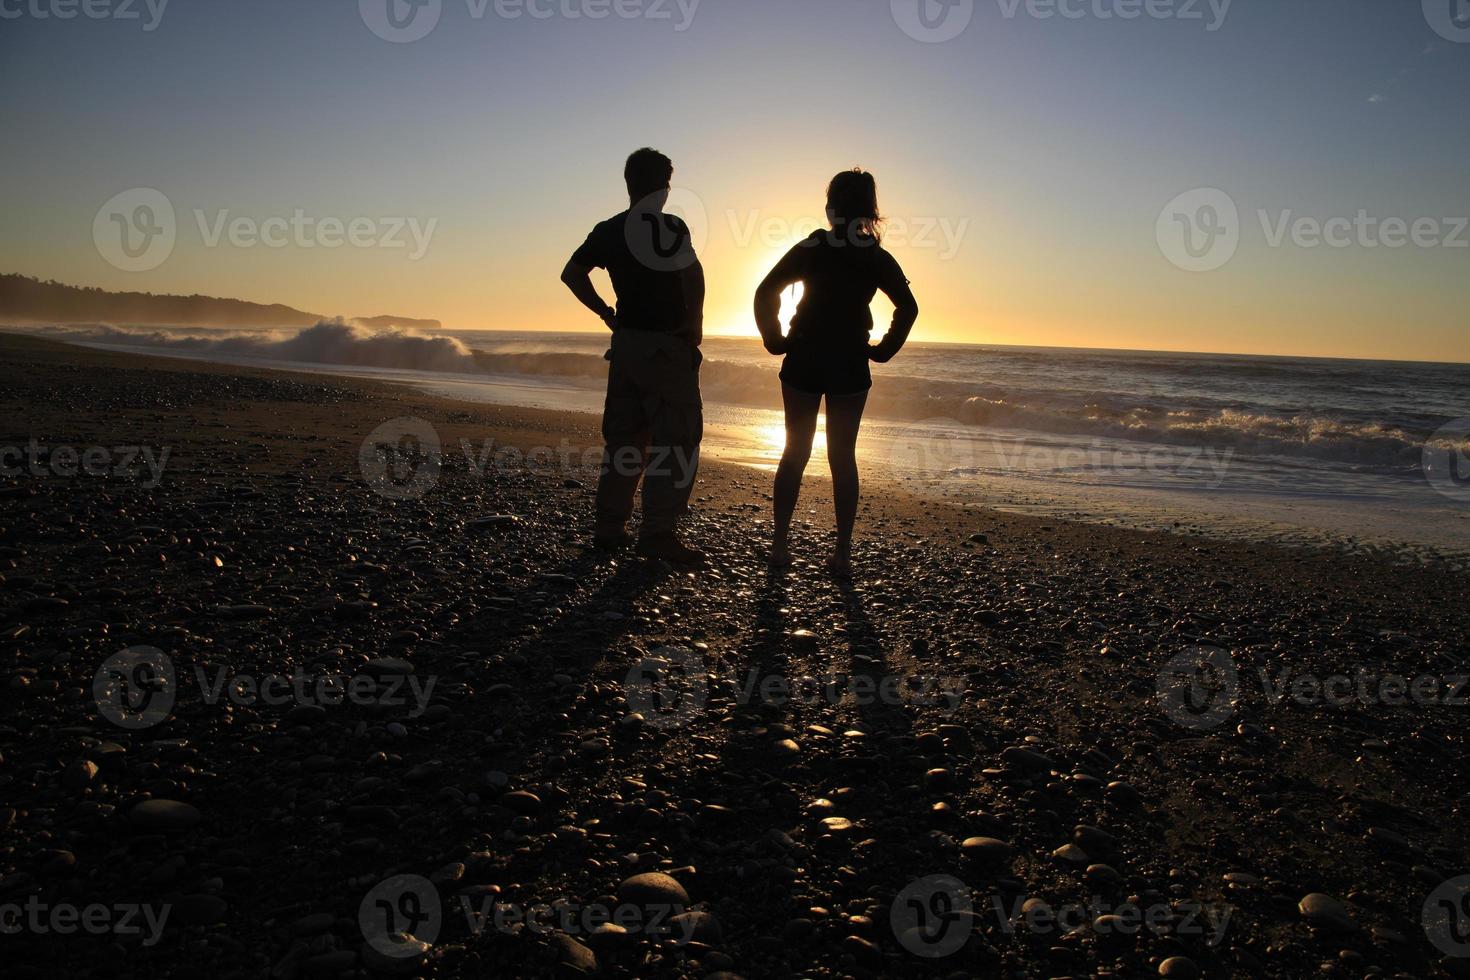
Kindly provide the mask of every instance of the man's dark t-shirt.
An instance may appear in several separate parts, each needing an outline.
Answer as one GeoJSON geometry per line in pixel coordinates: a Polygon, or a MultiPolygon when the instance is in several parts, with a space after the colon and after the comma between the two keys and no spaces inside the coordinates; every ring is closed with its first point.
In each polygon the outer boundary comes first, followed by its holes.
{"type": "Polygon", "coordinates": [[[572,261],[583,268],[604,268],[608,271],[617,299],[617,329],[675,333],[686,326],[686,307],[680,273],[694,264],[695,257],[688,227],[678,216],[666,213],[626,211],[596,225],[586,240],[572,256],[572,261]]]}

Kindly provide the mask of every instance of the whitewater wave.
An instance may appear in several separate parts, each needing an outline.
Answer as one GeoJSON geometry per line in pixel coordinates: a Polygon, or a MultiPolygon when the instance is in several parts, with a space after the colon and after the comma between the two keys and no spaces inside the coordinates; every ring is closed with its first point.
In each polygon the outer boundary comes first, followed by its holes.
{"type": "MultiPolygon", "coordinates": [[[[1229,408],[1190,406],[1137,397],[1128,402],[1090,392],[1051,390],[1004,391],[980,385],[888,374],[880,379],[869,396],[868,415],[931,426],[947,424],[1023,430],[1048,434],[1122,439],[1166,445],[1229,449],[1242,454],[1301,458],[1387,472],[1416,471],[1433,429],[1304,414],[1280,415],[1229,408]]],[[[781,407],[776,361],[769,368],[707,358],[700,372],[705,401],[772,409],[781,407]]],[[[600,381],[606,375],[606,363],[597,355],[559,351],[476,350],[476,362],[492,374],[549,376],[574,381],[600,381]]],[[[1456,447],[1470,455],[1470,441],[1456,447]]]]}
{"type": "MultiPolygon", "coordinates": [[[[947,424],[1232,451],[1240,454],[1306,460],[1371,472],[1412,472],[1420,467],[1426,444],[1470,458],[1470,440],[1457,431],[1447,439],[1435,430],[1451,419],[1425,415],[1385,419],[1348,412],[1277,412],[1226,404],[1202,388],[1187,395],[1101,393],[1077,382],[1077,387],[1002,387],[987,383],[883,374],[869,396],[868,416],[932,428],[947,424]]],[[[97,324],[45,328],[41,332],[62,339],[141,348],[372,368],[551,379],[577,387],[596,388],[606,379],[607,362],[596,353],[571,351],[531,341],[508,345],[493,343],[473,349],[457,338],[399,328],[371,329],[342,320],[328,320],[294,333],[223,333],[211,330],[127,328],[97,324]]],[[[782,407],[776,360],[750,363],[707,357],[701,370],[701,386],[706,402],[767,409],[782,407]]],[[[1312,375],[1309,368],[1293,365],[1290,370],[1312,375]]]]}
{"type": "Polygon", "coordinates": [[[341,319],[324,320],[293,334],[249,333],[170,329],[122,328],[107,324],[69,325],[43,328],[37,332],[55,339],[205,354],[213,353],[276,360],[363,367],[445,372],[461,372],[477,370],[472,351],[457,338],[429,335],[407,328],[370,329],[341,319]]]}

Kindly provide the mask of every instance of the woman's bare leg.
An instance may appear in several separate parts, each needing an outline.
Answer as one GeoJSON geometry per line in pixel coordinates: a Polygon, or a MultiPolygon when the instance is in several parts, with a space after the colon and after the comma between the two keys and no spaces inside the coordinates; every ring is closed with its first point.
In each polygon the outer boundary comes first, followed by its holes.
{"type": "Polygon", "coordinates": [[[827,453],[831,471],[837,527],[836,547],[827,567],[834,573],[845,576],[851,573],[850,558],[853,533],[859,497],[859,477],[856,459],[856,444],[867,397],[865,392],[842,396],[828,396],[826,408],[827,453]]]}
{"type": "Polygon", "coordinates": [[[786,441],[775,479],[773,494],[775,530],[770,555],[771,565],[784,565],[790,563],[789,540],[789,529],[798,498],[803,474],[811,453],[822,396],[801,392],[783,383],[782,389],[785,412],[786,441]]]}

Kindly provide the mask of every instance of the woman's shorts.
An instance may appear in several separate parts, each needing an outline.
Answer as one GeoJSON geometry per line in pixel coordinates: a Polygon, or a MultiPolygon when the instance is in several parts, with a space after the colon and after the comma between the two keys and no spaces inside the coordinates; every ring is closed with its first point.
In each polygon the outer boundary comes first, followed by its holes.
{"type": "Polygon", "coordinates": [[[839,396],[861,393],[871,388],[872,383],[867,346],[863,346],[845,350],[804,346],[793,348],[786,354],[780,374],[783,383],[801,392],[817,395],[839,396]]]}

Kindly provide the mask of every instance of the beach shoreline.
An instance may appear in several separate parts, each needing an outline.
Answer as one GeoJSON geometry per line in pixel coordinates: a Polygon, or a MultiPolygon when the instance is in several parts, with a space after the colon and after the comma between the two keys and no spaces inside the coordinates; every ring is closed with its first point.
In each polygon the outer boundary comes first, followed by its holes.
{"type": "MultiPolygon", "coordinates": [[[[883,399],[871,404],[858,445],[866,480],[949,504],[1071,522],[1193,534],[1215,540],[1337,550],[1404,564],[1443,564],[1470,570],[1470,508],[1436,491],[1417,455],[1412,470],[1364,475],[1353,464],[1324,470],[1207,441],[1170,445],[1072,431],[1050,432],[961,422],[954,418],[885,416],[883,399]]],[[[595,334],[579,339],[579,354],[560,350],[557,342],[481,332],[463,371],[434,371],[280,359],[278,354],[239,354],[211,347],[179,347],[177,337],[154,347],[86,340],[70,341],[87,348],[251,368],[382,381],[410,387],[453,401],[600,415],[602,395],[595,373],[603,369],[595,334]]],[[[783,437],[780,411],[759,404],[751,389],[777,392],[774,368],[757,378],[742,361],[739,390],[730,390],[730,377],[706,385],[704,457],[774,471],[783,437]]],[[[706,359],[717,380],[733,369],[728,348],[718,348],[706,359]]],[[[820,429],[812,471],[825,471],[820,429]]],[[[888,391],[889,381],[880,378],[877,392],[888,391]]]]}
{"type": "Polygon", "coordinates": [[[792,572],[768,575],[769,475],[715,460],[703,467],[686,533],[711,556],[698,570],[590,553],[587,528],[599,437],[595,416],[451,401],[397,385],[105,352],[0,335],[8,385],[0,444],[35,460],[0,479],[0,640],[7,654],[0,900],[148,902],[174,910],[156,945],[117,935],[63,943],[36,932],[11,937],[15,977],[106,969],[120,976],[297,977],[405,967],[428,976],[746,976],[1151,975],[1178,956],[1201,976],[1308,976],[1330,961],[1351,975],[1457,975],[1420,920],[1430,891],[1470,868],[1465,707],[1387,698],[1384,677],[1448,679],[1464,672],[1470,577],[1449,563],[1394,564],[1377,556],[1109,527],[946,504],[877,478],[866,484],[850,587],[819,572],[832,538],[830,487],[815,466],[799,504],[792,572]],[[652,871],[677,879],[689,933],[661,940],[573,926],[472,928],[463,905],[639,904],[631,878],[652,871]],[[417,678],[424,703],[211,703],[201,682],[217,674],[417,678]],[[443,912],[430,946],[388,966],[362,931],[360,911],[377,886],[407,873],[429,880],[443,912]],[[890,922],[904,889],[937,875],[962,880],[974,895],[966,942],[948,957],[925,959],[890,922]],[[178,672],[176,701],[146,728],[122,727],[93,687],[100,664],[139,646],[159,651],[178,672]],[[1030,898],[1062,906],[1161,909],[1162,927],[1111,933],[1091,916],[1075,934],[997,920],[991,910],[1030,898]],[[1167,700],[1162,681],[1198,650],[1226,650],[1234,688],[1199,710],[1167,700]],[[364,445],[411,431],[439,441],[438,468],[391,479],[364,445]],[[636,669],[688,656],[698,663],[699,698],[667,705],[640,686],[636,669]],[[1381,684],[1342,703],[1306,703],[1272,685],[1368,673],[1381,684]],[[1211,910],[1217,931],[1184,928],[1191,906],[1211,910]]]}

